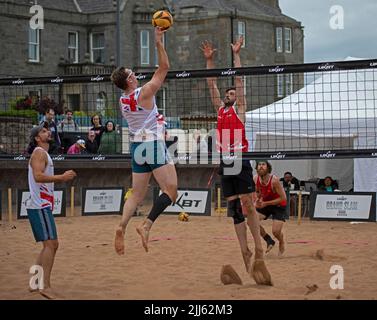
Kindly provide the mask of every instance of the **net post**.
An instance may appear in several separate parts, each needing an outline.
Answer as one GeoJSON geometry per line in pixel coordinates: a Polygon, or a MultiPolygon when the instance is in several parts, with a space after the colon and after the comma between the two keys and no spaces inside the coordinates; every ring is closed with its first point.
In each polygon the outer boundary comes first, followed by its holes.
{"type": "Polygon", "coordinates": [[[70,201],[71,211],[70,213],[71,217],[74,217],[74,190],[75,190],[74,186],[71,186],[70,201]]]}
{"type": "Polygon", "coordinates": [[[12,189],[10,188],[8,188],[8,221],[11,223],[13,221],[12,206],[12,189]]]}
{"type": "Polygon", "coordinates": [[[298,196],[298,225],[302,224],[301,223],[302,207],[302,193],[300,189],[298,196]]]}

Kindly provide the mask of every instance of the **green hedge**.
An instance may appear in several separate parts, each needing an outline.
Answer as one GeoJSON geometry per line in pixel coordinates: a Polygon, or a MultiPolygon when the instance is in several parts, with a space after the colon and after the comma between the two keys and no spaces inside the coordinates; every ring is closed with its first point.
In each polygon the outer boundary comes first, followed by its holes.
{"type": "Polygon", "coordinates": [[[8,111],[0,111],[0,116],[17,117],[24,117],[33,119],[34,122],[37,122],[38,118],[38,113],[34,110],[10,110],[8,111]]]}

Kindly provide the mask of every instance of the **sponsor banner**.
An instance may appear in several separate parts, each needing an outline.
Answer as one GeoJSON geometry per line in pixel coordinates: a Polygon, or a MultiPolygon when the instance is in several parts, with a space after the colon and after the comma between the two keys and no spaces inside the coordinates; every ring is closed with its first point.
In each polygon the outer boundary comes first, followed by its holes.
{"type": "MultiPolygon", "coordinates": [[[[377,149],[365,149],[359,150],[355,149],[351,150],[323,151],[288,151],[266,152],[252,152],[242,153],[242,158],[242,159],[247,160],[267,159],[276,160],[314,159],[339,159],[362,158],[377,158],[377,149]]],[[[175,163],[186,164],[218,164],[220,157],[219,153],[203,152],[194,152],[190,153],[182,153],[172,154],[172,157],[175,163]]],[[[113,154],[115,155],[90,154],[68,155],[70,154],[56,155],[51,156],[53,161],[77,160],[92,161],[97,162],[131,160],[131,154],[113,154]]],[[[30,159],[29,155],[7,154],[0,154],[0,160],[22,162],[30,159]]],[[[224,154],[223,158],[227,160],[233,160],[241,159],[239,155],[224,154]]],[[[177,151],[175,149],[169,151],[177,151]]]]}
{"type": "Polygon", "coordinates": [[[311,203],[310,215],[311,219],[326,220],[341,220],[372,221],[376,221],[376,192],[357,192],[353,193],[333,192],[314,192],[312,204],[311,203]]]}
{"type": "MultiPolygon", "coordinates": [[[[172,71],[168,72],[167,79],[183,79],[192,78],[217,77],[226,77],[238,75],[257,75],[268,74],[291,73],[318,72],[329,72],[337,70],[349,70],[375,68],[377,67],[377,59],[369,60],[342,61],[319,63],[295,64],[283,66],[279,65],[252,67],[247,67],[228,69],[223,69],[172,71]]],[[[110,74],[96,75],[74,76],[65,76],[57,77],[57,76],[33,78],[4,78],[0,79],[0,86],[18,86],[36,84],[56,84],[60,85],[64,83],[95,82],[110,82],[110,74]]],[[[140,80],[148,80],[152,78],[154,72],[142,73],[137,72],[136,77],[140,80]]]]}
{"type": "Polygon", "coordinates": [[[118,214],[122,213],[124,197],[124,188],[119,187],[115,188],[104,188],[102,187],[98,188],[82,188],[82,216],[91,215],[97,215],[118,214]]]}
{"type": "MultiPolygon", "coordinates": [[[[66,216],[66,189],[55,189],[54,192],[54,208],[52,213],[56,217],[62,217],[66,216]]],[[[18,196],[17,200],[18,206],[17,219],[27,219],[27,208],[31,200],[31,198],[29,190],[18,190],[18,196]]]]}
{"type": "MultiPolygon", "coordinates": [[[[176,202],[171,205],[165,209],[164,213],[179,213],[183,211],[189,214],[197,215],[211,216],[211,190],[209,189],[181,188],[183,189],[178,189],[178,196],[176,202]]],[[[154,197],[154,202],[157,198],[162,193],[159,189],[155,188],[154,197]]]]}

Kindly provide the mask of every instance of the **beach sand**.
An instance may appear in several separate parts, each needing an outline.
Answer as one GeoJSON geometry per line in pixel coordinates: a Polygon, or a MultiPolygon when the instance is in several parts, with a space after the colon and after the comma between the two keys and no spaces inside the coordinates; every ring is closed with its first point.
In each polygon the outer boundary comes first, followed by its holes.
{"type": "MultiPolygon", "coordinates": [[[[284,227],[285,238],[287,242],[284,256],[279,258],[277,245],[266,257],[266,264],[272,276],[274,287],[258,286],[245,270],[231,218],[190,216],[188,222],[179,222],[176,215],[162,215],[156,222],[150,234],[149,253],[145,252],[135,228],[142,220],[141,216],[132,218],[126,233],[126,251],[124,256],[117,256],[113,246],[115,229],[120,220],[120,216],[65,217],[56,219],[60,244],[51,278],[53,288],[65,299],[187,300],[198,299],[212,300],[295,299],[377,299],[377,223],[351,224],[347,222],[323,222],[303,220],[300,226],[296,220],[288,220],[284,227]],[[231,264],[242,280],[242,285],[223,285],[220,280],[221,266],[231,264]],[[330,288],[330,268],[334,265],[340,265],[344,271],[344,290],[334,290],[330,288]]],[[[35,243],[28,220],[20,220],[11,224],[0,220],[0,299],[45,299],[37,293],[28,293],[30,276],[29,269],[34,263],[42,245],[35,243]]],[[[262,223],[271,233],[271,220],[262,223]]],[[[253,248],[252,236],[249,232],[249,244],[253,248]]]]}

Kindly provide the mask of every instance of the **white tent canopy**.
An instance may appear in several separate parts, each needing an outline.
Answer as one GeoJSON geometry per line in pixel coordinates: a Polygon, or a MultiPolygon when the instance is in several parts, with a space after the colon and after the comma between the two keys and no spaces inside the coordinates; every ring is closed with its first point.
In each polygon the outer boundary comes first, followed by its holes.
{"type": "MultiPolygon", "coordinates": [[[[269,152],[280,151],[331,150],[336,148],[349,149],[360,149],[377,148],[377,69],[360,69],[356,70],[336,71],[317,73],[318,77],[312,82],[296,92],[272,104],[246,113],[246,135],[250,142],[249,151],[262,151],[269,152]]],[[[277,174],[282,174],[286,171],[291,171],[301,179],[307,179],[313,177],[322,177],[329,175],[338,180],[345,190],[349,190],[352,185],[352,160],[309,160],[275,161],[274,170],[277,174]],[[277,172],[279,167],[282,172],[277,172]]],[[[370,168],[364,168],[361,173],[361,167],[357,165],[358,171],[355,176],[367,175],[370,168]]],[[[377,182],[375,181],[376,187],[372,190],[377,190],[377,182]]],[[[368,161],[369,166],[374,162],[368,161]]]]}

